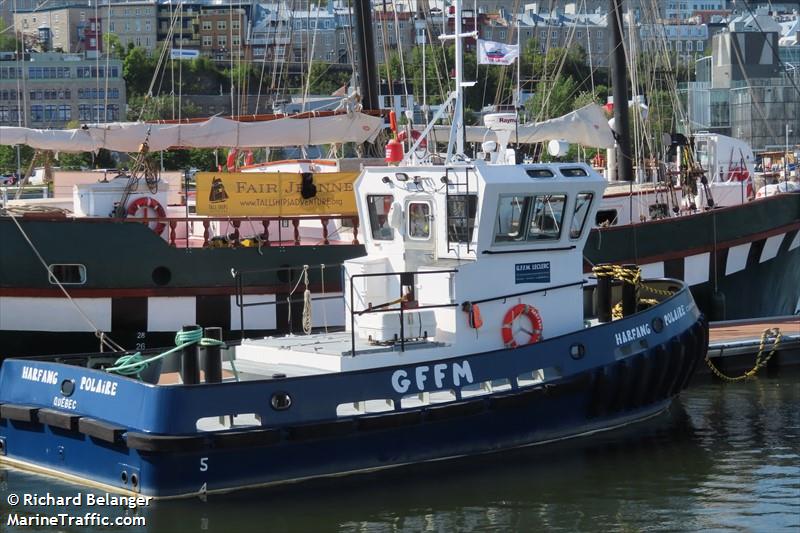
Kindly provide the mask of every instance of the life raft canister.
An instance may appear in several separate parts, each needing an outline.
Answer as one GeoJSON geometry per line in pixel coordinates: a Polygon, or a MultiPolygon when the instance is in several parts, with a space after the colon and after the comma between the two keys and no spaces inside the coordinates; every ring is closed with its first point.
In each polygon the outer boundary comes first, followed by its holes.
{"type": "Polygon", "coordinates": [[[530,322],[532,327],[531,331],[523,330],[530,335],[528,342],[524,344],[530,344],[538,342],[541,338],[541,334],[543,327],[541,315],[535,307],[525,304],[518,304],[507,311],[504,317],[502,331],[502,337],[505,347],[510,348],[517,348],[518,344],[514,336],[512,327],[514,320],[521,316],[526,317],[530,322]]]}
{"type": "MultiPolygon", "coordinates": [[[[129,204],[127,210],[127,215],[130,217],[136,217],[138,212],[143,210],[143,215],[146,215],[148,209],[152,209],[155,213],[155,218],[166,218],[166,213],[164,209],[158,201],[151,197],[140,197],[129,204]]],[[[166,227],[166,223],[158,221],[156,221],[154,226],[150,226],[156,234],[160,236],[166,227]]],[[[145,218],[143,216],[137,218],[145,218]]]]}

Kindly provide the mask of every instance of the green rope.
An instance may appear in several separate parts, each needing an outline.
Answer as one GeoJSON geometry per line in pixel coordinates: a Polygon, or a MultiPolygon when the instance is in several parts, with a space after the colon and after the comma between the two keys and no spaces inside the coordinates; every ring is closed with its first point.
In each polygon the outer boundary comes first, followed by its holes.
{"type": "Polygon", "coordinates": [[[214,339],[202,337],[202,329],[196,329],[187,331],[177,331],[175,338],[175,347],[160,354],[145,359],[139,351],[133,354],[122,356],[115,361],[114,366],[105,369],[106,371],[116,373],[127,376],[135,376],[140,378],[140,373],[146,369],[151,363],[164,358],[186,347],[196,343],[202,346],[223,346],[225,342],[214,339]]]}

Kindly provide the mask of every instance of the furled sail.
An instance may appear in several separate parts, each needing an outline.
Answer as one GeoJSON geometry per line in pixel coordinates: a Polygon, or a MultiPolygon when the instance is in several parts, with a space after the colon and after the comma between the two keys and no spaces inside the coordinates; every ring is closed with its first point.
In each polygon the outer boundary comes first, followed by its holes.
{"type": "Polygon", "coordinates": [[[244,148],[316,145],[350,142],[361,143],[374,141],[383,126],[383,121],[381,117],[358,112],[327,112],[307,113],[300,115],[271,117],[267,120],[261,119],[236,120],[222,117],[212,117],[206,120],[177,123],[158,123],[138,122],[94,124],[71,130],[46,130],[15,127],[0,127],[0,145],[24,144],[37,149],[61,152],[89,152],[104,148],[112,151],[136,152],[145,140],[152,152],[172,148],[202,148],[235,147],[244,148]]]}
{"type": "MultiPolygon", "coordinates": [[[[614,137],[603,110],[596,104],[589,104],[581,108],[560,117],[537,123],[519,125],[516,131],[511,134],[511,142],[529,144],[554,140],[565,140],[569,143],[598,148],[612,148],[614,144],[614,137]]],[[[487,127],[479,126],[466,126],[466,141],[470,142],[497,141],[495,133],[487,127]]],[[[450,126],[437,126],[431,134],[431,138],[438,142],[448,142],[450,126]]]]}

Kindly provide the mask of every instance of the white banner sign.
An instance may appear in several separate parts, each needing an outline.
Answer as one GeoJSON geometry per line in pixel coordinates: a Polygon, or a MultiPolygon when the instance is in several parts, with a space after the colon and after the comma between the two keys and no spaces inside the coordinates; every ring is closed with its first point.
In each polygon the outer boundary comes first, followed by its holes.
{"type": "Polygon", "coordinates": [[[478,43],[479,64],[511,65],[519,55],[519,45],[510,45],[498,42],[480,40],[479,38],[478,43]]]}

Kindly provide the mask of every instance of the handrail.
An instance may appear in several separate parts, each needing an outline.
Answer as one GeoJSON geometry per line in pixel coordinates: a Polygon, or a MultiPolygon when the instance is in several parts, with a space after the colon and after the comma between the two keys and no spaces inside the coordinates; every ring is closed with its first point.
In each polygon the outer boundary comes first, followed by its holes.
{"type": "MultiPolygon", "coordinates": [[[[355,311],[354,288],[353,279],[358,278],[399,276],[401,277],[400,292],[400,340],[401,352],[403,352],[405,344],[404,339],[404,307],[402,303],[404,296],[402,293],[403,287],[409,285],[402,282],[403,277],[411,276],[411,282],[413,287],[413,277],[417,275],[428,274],[448,274],[457,273],[458,269],[448,269],[446,270],[431,270],[411,272],[387,272],[373,273],[353,274],[349,276],[350,290],[350,311],[351,347],[350,355],[354,357],[356,355],[355,346],[355,330],[354,323],[356,314],[361,315],[371,313],[378,313],[398,310],[393,308],[389,309],[366,309],[355,311]]],[[[451,307],[457,307],[459,304],[454,303],[450,304],[442,304],[427,306],[420,306],[414,307],[415,310],[420,309],[451,307]]]]}
{"type": "Polygon", "coordinates": [[[477,300],[466,301],[461,305],[486,303],[491,301],[504,300],[510,298],[549,291],[569,287],[586,284],[588,280],[581,280],[581,281],[558,285],[535,289],[527,291],[503,295],[501,296],[488,298],[477,300]]]}
{"type": "Polygon", "coordinates": [[[352,225],[353,238],[349,244],[359,245],[358,235],[360,224],[358,215],[344,214],[331,215],[266,216],[262,217],[249,216],[239,217],[216,217],[194,216],[126,218],[82,217],[70,219],[74,221],[80,220],[95,223],[137,223],[146,225],[152,223],[163,223],[170,229],[166,240],[171,246],[176,247],[177,229],[179,223],[200,223],[204,226],[203,239],[203,248],[210,245],[210,228],[212,222],[230,223],[233,228],[233,244],[237,247],[240,243],[240,229],[243,224],[261,224],[263,231],[254,235],[261,240],[264,246],[270,246],[269,224],[278,223],[278,241],[283,247],[283,223],[290,227],[291,243],[297,246],[301,245],[300,232],[300,222],[319,221],[321,225],[322,233],[321,245],[330,245],[327,223],[331,221],[350,221],[352,225]]]}
{"type": "MultiPolygon", "coordinates": [[[[235,291],[235,305],[239,308],[240,322],[240,339],[244,339],[244,309],[247,307],[255,307],[269,305],[276,305],[279,303],[277,299],[271,302],[258,302],[244,303],[244,284],[243,282],[245,274],[264,274],[285,271],[291,271],[295,269],[313,271],[319,270],[323,288],[325,280],[324,275],[326,269],[340,269],[344,263],[337,263],[335,264],[329,264],[275,267],[263,269],[243,270],[231,269],[231,274],[234,279],[235,291]]],[[[321,301],[342,298],[342,296],[321,296],[323,297],[312,298],[312,301],[321,301]]],[[[287,301],[293,302],[304,301],[303,296],[294,298],[288,298],[287,301]]],[[[293,280],[290,276],[287,280],[287,288],[291,288],[293,280]]],[[[290,330],[291,328],[291,316],[290,318],[290,330]]]]}

